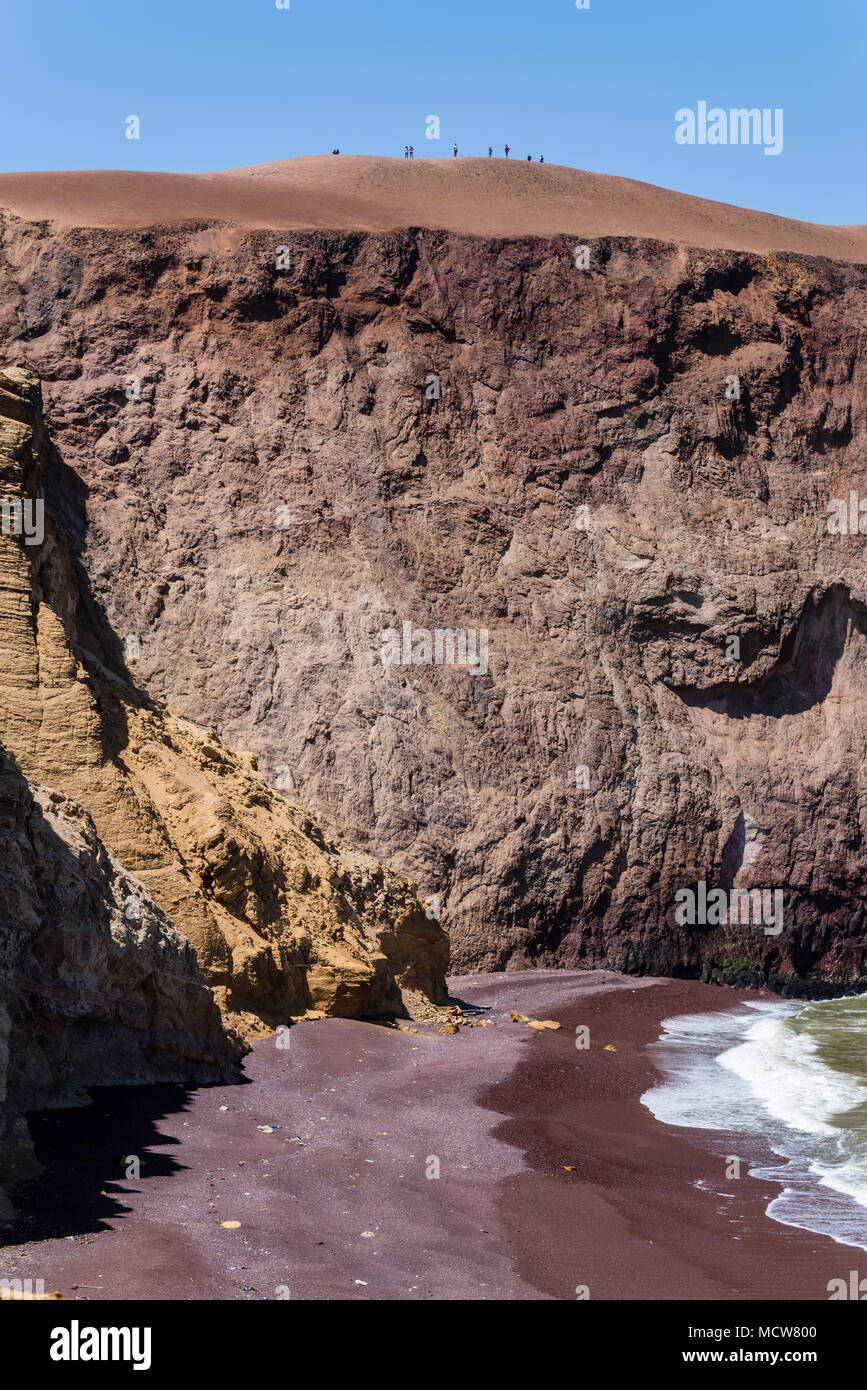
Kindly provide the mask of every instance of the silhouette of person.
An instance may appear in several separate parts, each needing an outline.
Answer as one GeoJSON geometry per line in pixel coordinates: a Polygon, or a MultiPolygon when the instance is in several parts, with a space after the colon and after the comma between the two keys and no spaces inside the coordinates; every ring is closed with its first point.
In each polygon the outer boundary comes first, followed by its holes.
{"type": "Polygon", "coordinates": [[[411,144],[409,147],[409,158],[412,159],[414,158],[414,148],[411,144]]]}
{"type": "Polygon", "coordinates": [[[489,146],[488,151],[488,158],[492,157],[492,152],[493,154],[492,148],[493,147],[489,146]]]}
{"type": "Polygon", "coordinates": [[[408,145],[405,145],[404,150],[404,158],[407,159],[409,158],[409,149],[408,145]]]}
{"type": "Polygon", "coordinates": [[[453,153],[454,157],[458,157],[458,147],[456,143],[455,142],[453,149],[453,153]]]}
{"type": "Polygon", "coordinates": [[[544,157],[544,155],[540,155],[539,160],[540,164],[545,162],[544,157]]]}
{"type": "Polygon", "coordinates": [[[505,146],[505,157],[508,158],[510,153],[510,147],[507,143],[505,146]]]}

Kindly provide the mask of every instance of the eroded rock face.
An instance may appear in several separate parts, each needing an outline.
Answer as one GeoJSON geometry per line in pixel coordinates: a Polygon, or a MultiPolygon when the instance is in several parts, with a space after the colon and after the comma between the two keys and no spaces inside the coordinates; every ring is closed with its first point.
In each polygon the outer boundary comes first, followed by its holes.
{"type": "MultiPolygon", "coordinates": [[[[11,1185],[39,1171],[22,1112],[88,1103],[87,1086],[169,1081],[200,1083],[228,1079],[241,1050],[229,1042],[191,946],[140,883],[131,878],[100,841],[88,812],[60,793],[29,785],[9,755],[0,752],[0,1165],[0,1181],[11,1185]]],[[[0,1189],[0,1222],[13,1214],[0,1189]]]]}
{"type": "MultiPolygon", "coordinates": [[[[55,507],[63,479],[45,476],[44,536],[5,537],[0,548],[0,739],[26,776],[80,802],[92,816],[96,832],[131,877],[192,945],[232,1034],[250,1038],[313,1008],[340,1014],[430,1012],[445,993],[448,941],[437,921],[429,920],[410,883],[358,852],[340,850],[308,815],[262,782],[253,755],[231,753],[216,737],[145,697],[127,677],[120,643],[103,621],[71,556],[55,507]]],[[[0,498],[37,498],[51,449],[41,422],[37,381],[23,371],[12,369],[0,375],[0,498]]]]}
{"type": "Polygon", "coordinates": [[[70,526],[115,632],[140,638],[136,675],[152,693],[258,755],[265,771],[357,845],[414,876],[426,894],[441,894],[457,967],[487,969],[553,962],[824,986],[864,983],[865,538],[828,533],[828,502],[867,487],[867,273],[863,267],[794,255],[696,251],[632,239],[590,239],[587,269],[564,238],[488,241],[432,232],[271,234],[205,225],[137,232],[58,231],[5,218],[2,261],[7,342],[43,375],[70,526]],[[676,893],[699,884],[784,891],[784,928],[679,925],[676,893]],[[487,669],[431,664],[383,665],[383,631],[488,631],[487,669]]]}

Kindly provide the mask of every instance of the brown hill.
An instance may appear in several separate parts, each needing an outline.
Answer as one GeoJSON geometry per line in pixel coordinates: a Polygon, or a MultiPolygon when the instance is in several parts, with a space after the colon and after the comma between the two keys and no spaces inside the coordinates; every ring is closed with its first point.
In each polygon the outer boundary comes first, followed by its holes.
{"type": "Polygon", "coordinates": [[[479,158],[412,160],[344,155],[312,156],[211,173],[181,174],[111,170],[0,174],[0,206],[28,220],[52,220],[61,225],[123,229],[204,220],[285,231],[323,229],[378,232],[418,226],[489,237],[568,234],[581,237],[638,236],[696,246],[758,252],[786,250],[859,262],[867,261],[867,227],[811,224],[698,198],[637,181],[553,165],[479,158]]]}

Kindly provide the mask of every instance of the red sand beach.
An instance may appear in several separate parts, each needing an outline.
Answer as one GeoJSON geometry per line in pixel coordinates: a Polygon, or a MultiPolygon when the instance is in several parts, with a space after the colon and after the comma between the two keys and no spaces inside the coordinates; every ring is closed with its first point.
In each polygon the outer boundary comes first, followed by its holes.
{"type": "Polygon", "coordinates": [[[752,1179],[723,1183],[720,1150],[705,1148],[701,1133],[666,1130],[638,1101],[656,1074],[644,1050],[670,1014],[736,1008],[745,994],[690,982],[629,978],[606,972],[520,972],[455,979],[454,995],[470,1004],[489,1006],[488,1023],[443,1036],[430,1025],[412,1033],[352,1020],[326,1019],[295,1026],[286,1051],[269,1039],[257,1045],[245,1065],[246,1085],[192,1090],[170,1086],[97,1091],[93,1107],[34,1118],[33,1129],[47,1174],[18,1200],[21,1220],[0,1252],[0,1276],[44,1279],[46,1288],[78,1300],[469,1299],[575,1299],[577,1286],[589,1286],[591,1299],[827,1299],[827,1280],[846,1274],[857,1252],[769,1220],[763,1210],[775,1190],[752,1179]],[[560,1031],[535,1031],[508,1018],[511,1008],[532,1018],[561,1020],[560,1031]],[[574,1028],[590,1026],[591,1049],[576,1051],[574,1028]],[[141,1178],[125,1178],[121,1159],[137,1155],[141,1178]],[[718,1180],[728,1199],[694,1186],[718,1180]]]}
{"type": "Polygon", "coordinates": [[[481,158],[403,160],[376,156],[313,155],[244,168],[196,174],[122,170],[93,170],[0,174],[0,207],[29,220],[52,220],[60,225],[129,228],[203,220],[245,228],[383,231],[416,226],[490,237],[573,235],[581,237],[640,236],[691,246],[766,253],[781,250],[858,262],[867,262],[867,228],[860,226],[822,226],[703,199],[633,180],[554,165],[481,158]]]}

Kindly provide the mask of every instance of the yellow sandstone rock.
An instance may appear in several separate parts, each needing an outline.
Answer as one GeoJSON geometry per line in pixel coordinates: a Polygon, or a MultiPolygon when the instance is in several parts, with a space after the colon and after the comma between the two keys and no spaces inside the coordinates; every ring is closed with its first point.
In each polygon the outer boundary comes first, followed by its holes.
{"type": "Polygon", "coordinates": [[[90,596],[60,518],[65,499],[52,492],[47,464],[53,455],[42,419],[38,381],[22,369],[0,372],[0,498],[34,499],[45,489],[44,539],[27,545],[23,536],[0,537],[0,744],[13,756],[24,776],[87,808],[101,840],[129,874],[130,921],[135,921],[142,885],[193,946],[229,1029],[249,1040],[309,1011],[347,1016],[382,1013],[435,1017],[444,998],[449,940],[439,923],[428,918],[412,884],[360,852],[348,851],[331,841],[315,821],[264,782],[249,755],[233,753],[214,736],[143,694],[134,683],[134,664],[90,596]]]}

